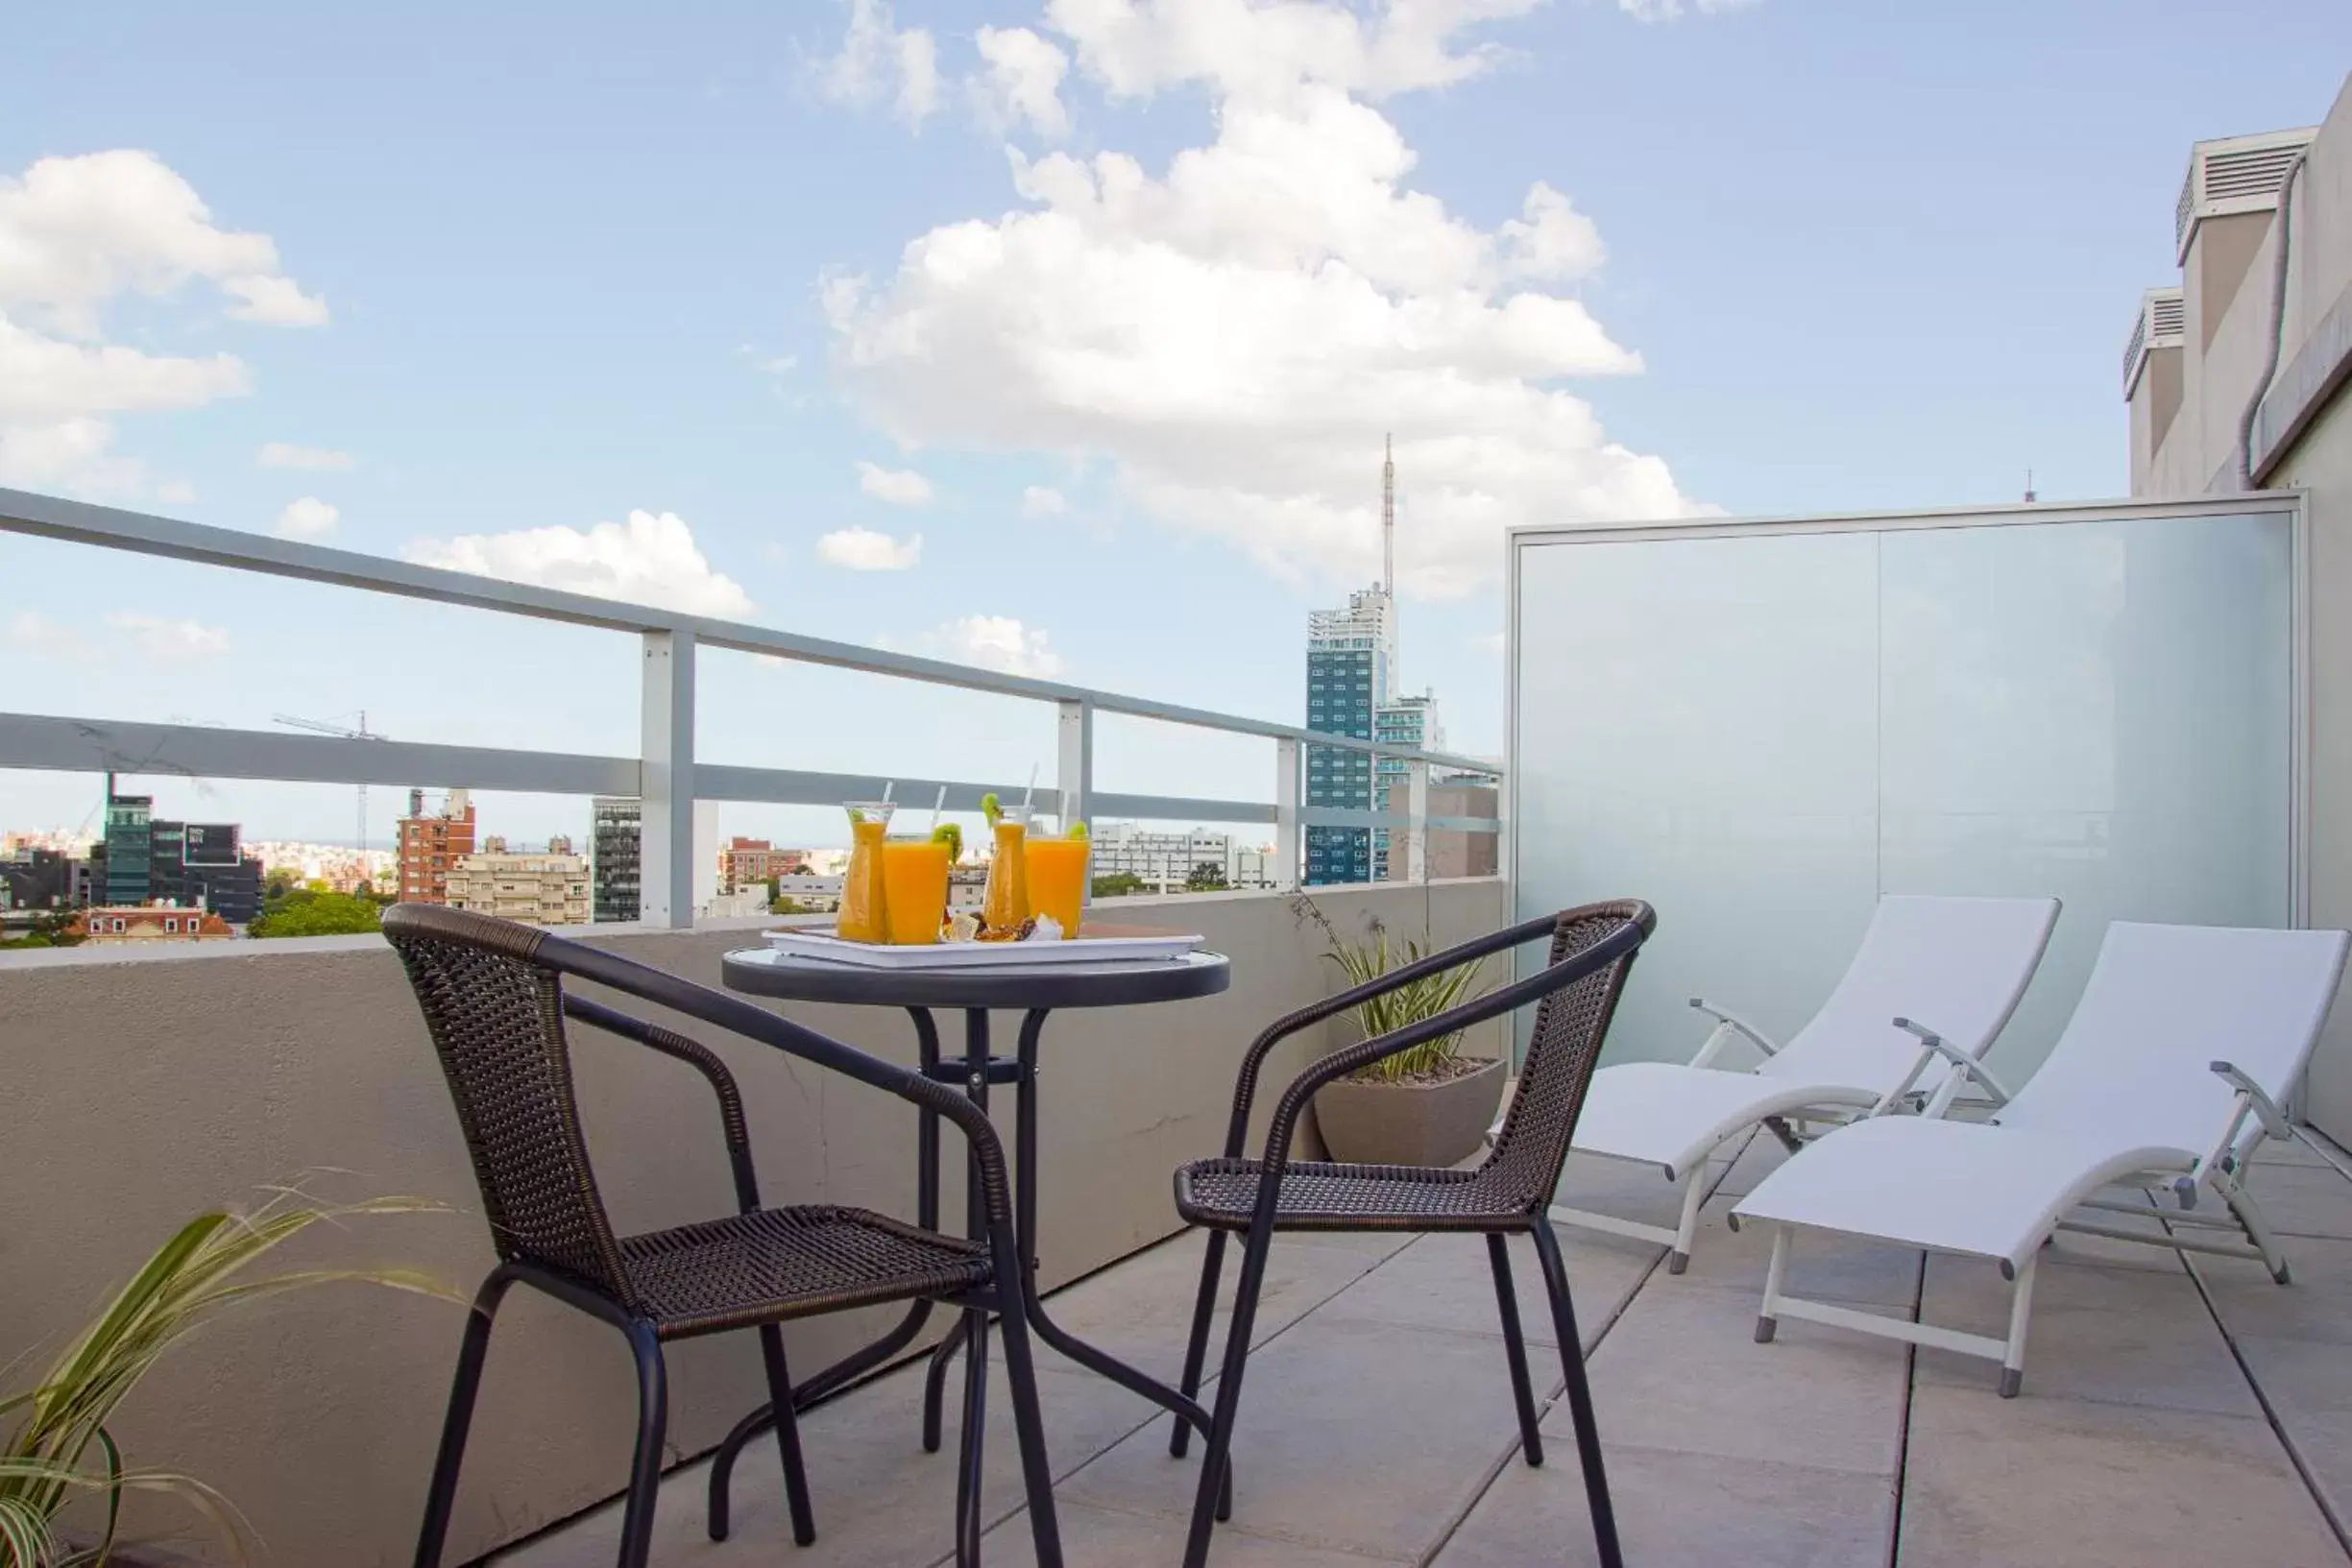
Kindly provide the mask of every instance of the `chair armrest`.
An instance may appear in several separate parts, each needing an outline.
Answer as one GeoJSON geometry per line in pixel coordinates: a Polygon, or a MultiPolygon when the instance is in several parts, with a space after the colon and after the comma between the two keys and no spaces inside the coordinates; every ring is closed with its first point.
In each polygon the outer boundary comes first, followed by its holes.
{"type": "Polygon", "coordinates": [[[971,1147],[990,1221],[1011,1223],[1011,1188],[1003,1146],[986,1113],[954,1088],[871,1055],[726,993],[696,984],[676,975],[567,939],[547,936],[536,948],[536,960],[562,973],[615,989],[812,1063],[939,1114],[958,1127],[971,1147]]]}
{"type": "Polygon", "coordinates": [[[1688,1065],[1697,1069],[1710,1066],[1726,1041],[1734,1034],[1746,1037],[1767,1059],[1777,1054],[1781,1048],[1754,1025],[1726,1009],[1718,1008],[1702,998],[1694,997],[1687,1000],[1690,1007],[1717,1020],[1717,1025],[1688,1065]]]}
{"type": "Polygon", "coordinates": [[[739,1089],[731,1073],[715,1053],[691,1038],[645,1022],[594,1001],[568,992],[562,997],[566,1015],[615,1035],[625,1038],[695,1068],[711,1084],[718,1102],[723,1134],[741,1212],[749,1213],[761,1206],[750,1150],[747,1122],[739,1089]]]}
{"type": "Polygon", "coordinates": [[[1902,1083],[1875,1106],[1871,1114],[1877,1115],[1910,1092],[1918,1077],[1933,1060],[1939,1057],[1949,1063],[1958,1074],[1974,1079],[1994,1095],[1997,1105],[2007,1103],[2014,1095],[1980,1060],[1954,1047],[1938,1034],[1906,1018],[1897,1017],[1892,1020],[1894,1026],[1918,1038],[1923,1049],[1920,1056],[1902,1083]]]}
{"type": "Polygon", "coordinates": [[[2263,1088],[2234,1063],[2218,1059],[2210,1064],[2210,1071],[2222,1078],[2245,1099],[2246,1106],[2258,1120],[2267,1136],[2284,1141],[2291,1138],[2291,1127],[2282,1110],[2263,1088]]]}
{"type": "MultiPolygon", "coordinates": [[[[1615,929],[1582,952],[1545,966],[1540,973],[1466,1001],[1438,1015],[1332,1053],[1308,1065],[1287,1087],[1274,1111],[1263,1151],[1259,1183],[1261,1207],[1271,1220],[1276,1187],[1300,1116],[1321,1087],[1363,1067],[1525,1006],[1608,967],[1635,952],[1648,938],[1650,922],[1645,910],[1641,917],[1625,919],[1615,929]]],[[[1557,930],[1559,917],[1545,917],[1539,925],[1557,930]]],[[[1496,935],[1514,936],[1525,927],[1496,935]]]]}
{"type": "Polygon", "coordinates": [[[1238,1069],[1224,1157],[1239,1158],[1244,1154],[1250,1113],[1263,1062],[1275,1045],[1305,1027],[1351,1010],[1363,1002],[1426,977],[1555,933],[1558,924],[1557,916],[1545,916],[1487,934],[1380,976],[1365,983],[1298,1009],[1273,1022],[1252,1041],[1238,1069]]]}

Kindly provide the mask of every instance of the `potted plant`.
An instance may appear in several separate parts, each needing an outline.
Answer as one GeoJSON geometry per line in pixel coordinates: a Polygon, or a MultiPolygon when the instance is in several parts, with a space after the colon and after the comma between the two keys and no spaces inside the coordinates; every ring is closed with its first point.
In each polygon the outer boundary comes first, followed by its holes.
{"type": "MultiPolygon", "coordinates": [[[[1508,1069],[1502,1060],[1461,1056],[1459,1030],[1384,1059],[1324,1086],[1316,1096],[1315,1112],[1320,1134],[1332,1159],[1346,1163],[1450,1167],[1475,1152],[1499,1105],[1508,1069]]],[[[1345,1029],[1345,1044],[1389,1033],[1440,1015],[1469,998],[1483,965],[1475,962],[1423,977],[1372,999],[1333,1022],[1345,1029]]],[[[1297,902],[1302,917],[1321,929],[1328,944],[1326,955],[1342,972],[1348,989],[1418,961],[1430,951],[1416,939],[1394,945],[1386,929],[1375,920],[1369,942],[1353,942],[1340,935],[1321,909],[1302,896],[1297,902]]]]}
{"type": "Polygon", "coordinates": [[[115,1546],[122,1496],[129,1489],[174,1492],[193,1505],[242,1553],[246,1532],[231,1504],[202,1481],[179,1473],[127,1467],[108,1425],[116,1409],[161,1358],[187,1336],[241,1305],[320,1283],[357,1280],[464,1302],[462,1296],[423,1275],[405,1270],[311,1269],[255,1279],[241,1278],[248,1265],[315,1224],[361,1215],[442,1210],[443,1205],[398,1197],[332,1207],[310,1204],[299,1192],[282,1190],[249,1213],[221,1209],[195,1217],[156,1252],[31,1387],[0,1399],[0,1568],[130,1568],[139,1560],[115,1546]],[[80,1533],[62,1532],[59,1517],[76,1503],[87,1504],[80,1533]]]}

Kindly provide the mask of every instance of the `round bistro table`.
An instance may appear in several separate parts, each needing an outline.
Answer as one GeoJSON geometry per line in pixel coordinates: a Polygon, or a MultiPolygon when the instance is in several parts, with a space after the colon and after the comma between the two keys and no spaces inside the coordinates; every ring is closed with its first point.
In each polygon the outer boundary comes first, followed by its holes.
{"type": "MultiPolygon", "coordinates": [[[[763,948],[731,952],[722,957],[722,981],[730,990],[764,998],[905,1009],[913,1020],[923,1075],[962,1089],[975,1103],[985,1109],[992,1085],[1010,1085],[1018,1090],[1013,1156],[1014,1225],[1024,1279],[1025,1314],[1037,1338],[1077,1363],[1160,1405],[1207,1435],[1211,1417],[1195,1400],[1062,1329],[1047,1315],[1034,1283],[1037,1264],[1038,1052],[1046,1019],[1056,1009],[1142,1005],[1215,995],[1228,989],[1231,968],[1225,955],[1196,952],[1178,958],[1056,965],[883,969],[795,957],[763,948]],[[989,1016],[992,1009],[1023,1014],[1014,1055],[991,1053],[989,1016]],[[965,1049],[959,1058],[943,1057],[934,1008],[962,1010],[965,1049]]],[[[800,1384],[792,1391],[797,1410],[887,1361],[916,1338],[934,1306],[918,1300],[891,1332],[800,1384]]],[[[729,1474],[743,1443],[773,1425],[773,1410],[763,1405],[740,1421],[715,1455],[710,1482],[714,1536],[724,1530],[729,1474]]],[[[939,1198],[939,1116],[925,1110],[918,1123],[917,1224],[937,1229],[939,1198]]],[[[926,1380],[922,1440],[927,1452],[940,1448],[945,1374],[963,1335],[951,1332],[934,1349],[926,1380]]],[[[975,1239],[984,1240],[985,1222],[978,1182],[968,1182],[967,1229],[975,1239]]]]}

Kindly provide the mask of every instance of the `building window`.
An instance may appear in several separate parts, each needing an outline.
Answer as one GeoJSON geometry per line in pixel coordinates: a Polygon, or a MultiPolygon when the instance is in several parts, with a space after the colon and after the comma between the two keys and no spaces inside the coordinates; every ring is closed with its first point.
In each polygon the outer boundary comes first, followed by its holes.
{"type": "Polygon", "coordinates": [[[177,917],[165,917],[163,924],[166,933],[176,934],[179,928],[177,917]]]}

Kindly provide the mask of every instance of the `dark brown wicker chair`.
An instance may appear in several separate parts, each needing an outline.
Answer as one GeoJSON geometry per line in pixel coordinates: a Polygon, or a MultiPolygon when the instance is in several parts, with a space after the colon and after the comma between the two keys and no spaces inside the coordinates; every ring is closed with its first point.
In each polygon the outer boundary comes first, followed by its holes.
{"type": "MultiPolygon", "coordinates": [[[[1281,1231],[1474,1232],[1486,1234],[1526,1462],[1540,1466],[1543,1454],[1505,1242],[1515,1231],[1532,1237],[1543,1272],[1564,1367],[1566,1391],[1603,1568],[1621,1568],[1621,1557],[1564,1266],[1544,1214],[1560,1178],[1576,1120],[1631,963],[1656,923],[1648,905],[1628,901],[1587,905],[1498,931],[1420,960],[1279,1020],[1252,1042],[1239,1072],[1224,1155],[1182,1167],[1175,1177],[1178,1212],[1210,1231],[1182,1380],[1185,1394],[1198,1395],[1226,1235],[1239,1232],[1247,1238],[1209,1440],[1186,1550],[1185,1568],[1203,1568],[1226,1466],[1254,1316],[1273,1236],[1281,1231]],[[1320,1087],[1361,1067],[1532,1003],[1540,1004],[1518,1089],[1486,1161],[1469,1170],[1288,1161],[1297,1122],[1320,1087]],[[1243,1157],[1261,1066],[1279,1041],[1399,986],[1545,937],[1552,943],[1544,969],[1432,1018],[1324,1056],[1297,1076],[1276,1102],[1260,1160],[1243,1157]]],[[[1178,1422],[1170,1451],[1183,1454],[1189,1430],[1178,1422]]]]}
{"type": "Polygon", "coordinates": [[[404,962],[456,1103],[499,1261],[480,1288],[465,1334],[415,1559],[420,1568],[438,1568],[496,1309],[511,1285],[527,1284],[621,1330],[636,1359],[641,1412],[618,1560],[625,1568],[646,1562],[667,1422],[665,1341],[742,1328],[759,1331],[795,1539],[807,1546],[815,1533],[780,1322],[891,1301],[936,1300],[961,1310],[969,1358],[956,1521],[958,1560],[978,1561],[987,1314],[999,1313],[1038,1561],[1059,1568],[1060,1551],[1011,1226],[1011,1199],[1003,1151],[987,1117],[955,1089],[870,1056],[737,999],[525,926],[441,907],[402,904],[385,912],[383,930],[404,962]],[[987,1226],[984,1242],[939,1235],[869,1211],[832,1205],[763,1208],[740,1098],[727,1068],[701,1043],[564,990],[566,975],[634,996],[897,1095],[954,1122],[968,1139],[987,1226]],[[594,1179],[573,1093],[566,1019],[626,1038],[696,1068],[715,1091],[740,1214],[644,1235],[615,1236],[594,1179]]]}

